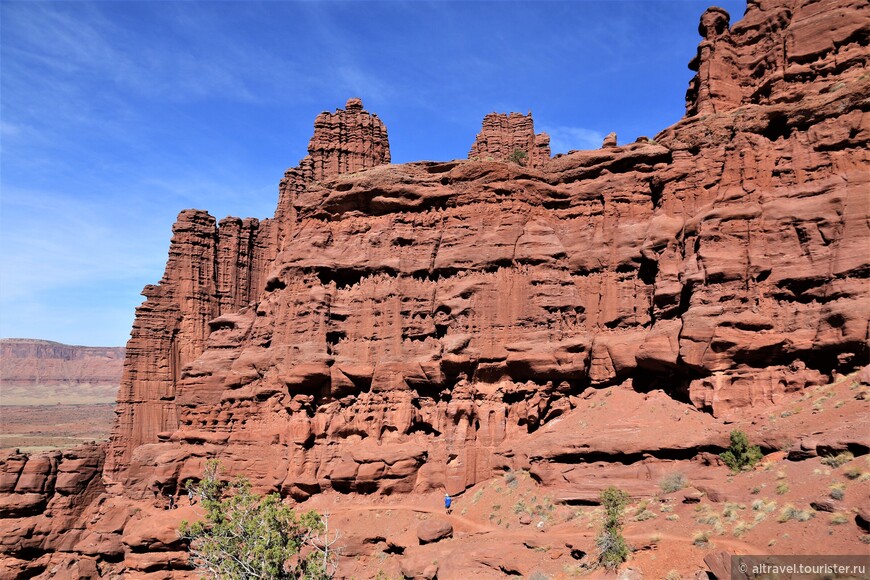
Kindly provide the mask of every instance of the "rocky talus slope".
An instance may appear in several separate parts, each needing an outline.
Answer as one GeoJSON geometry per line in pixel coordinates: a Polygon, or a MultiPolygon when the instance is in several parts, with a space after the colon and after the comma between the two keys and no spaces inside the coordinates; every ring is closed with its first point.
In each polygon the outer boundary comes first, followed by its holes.
{"type": "Polygon", "coordinates": [[[736,421],[769,451],[794,445],[793,461],[844,449],[861,456],[870,450],[865,399],[840,407],[851,414],[820,429],[809,416],[766,429],[765,413],[870,364],[870,114],[870,6],[860,0],[758,0],[736,24],[718,7],[704,12],[684,119],[653,138],[550,157],[548,137],[535,134],[531,115],[488,115],[467,160],[391,165],[385,125],[352,98],[343,110],[318,115],[308,156],[283,176],[274,219],[215,219],[203,211],[187,210],[178,215],[164,278],[144,290],[127,352],[116,423],[110,444],[48,457],[11,456],[0,460],[0,491],[8,508],[0,529],[9,570],[51,576],[51,570],[137,573],[152,578],[184,577],[186,554],[158,511],[151,520],[134,510],[151,501],[153,489],[171,489],[200,474],[206,458],[218,457],[228,473],[246,474],[260,491],[277,491],[299,502],[336,493],[373,497],[465,491],[507,470],[526,470],[538,483],[569,502],[592,502],[605,481],[616,482],[637,497],[652,494],[658,476],[679,463],[696,474],[711,473],[736,421]],[[598,393],[618,393],[602,415],[598,393]]]}

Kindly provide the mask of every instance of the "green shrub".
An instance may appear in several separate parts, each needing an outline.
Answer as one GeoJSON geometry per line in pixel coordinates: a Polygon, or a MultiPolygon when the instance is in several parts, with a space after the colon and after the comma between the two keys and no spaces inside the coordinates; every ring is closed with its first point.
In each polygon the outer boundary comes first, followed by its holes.
{"type": "Polygon", "coordinates": [[[781,482],[777,484],[776,490],[775,490],[777,494],[782,495],[789,492],[791,490],[786,482],[781,482]]]}
{"type": "Polygon", "coordinates": [[[811,510],[800,510],[790,504],[785,505],[776,520],[780,523],[784,523],[790,520],[796,520],[802,522],[807,521],[815,516],[815,512],[811,510]]]}
{"type": "Polygon", "coordinates": [[[731,432],[730,437],[731,446],[724,452],[720,456],[725,464],[733,471],[739,471],[752,468],[762,458],[762,454],[758,446],[751,446],[745,433],[736,430],[731,432]]]}
{"type": "Polygon", "coordinates": [[[328,521],[312,510],[300,515],[282,503],[277,493],[262,497],[253,493],[249,482],[242,477],[229,484],[218,479],[218,461],[210,460],[206,465],[204,476],[198,485],[190,484],[202,500],[201,505],[205,510],[205,520],[191,523],[182,520],[178,534],[190,544],[190,562],[195,568],[221,579],[264,578],[279,579],[288,578],[324,579],[332,577],[335,571],[335,559],[328,536],[328,521]]]}
{"type": "Polygon", "coordinates": [[[598,563],[608,569],[614,569],[627,560],[629,552],[625,539],[622,535],[623,519],[623,513],[629,498],[625,492],[611,486],[601,492],[601,504],[604,509],[602,530],[596,540],[596,544],[599,551],[598,563]]]}
{"type": "Polygon", "coordinates": [[[737,517],[739,515],[739,511],[747,509],[745,505],[730,502],[726,502],[722,512],[722,517],[727,519],[730,521],[734,521],[737,517]]]}
{"type": "Polygon", "coordinates": [[[639,522],[645,521],[656,518],[656,514],[651,511],[647,509],[643,509],[638,511],[633,519],[634,521],[639,522]]]}
{"type": "Polygon", "coordinates": [[[816,512],[811,509],[809,510],[801,510],[797,515],[797,521],[805,522],[815,517],[816,512]]]}
{"type": "Polygon", "coordinates": [[[525,161],[528,156],[526,152],[520,149],[516,149],[509,155],[509,161],[518,165],[525,165],[525,161]]]}

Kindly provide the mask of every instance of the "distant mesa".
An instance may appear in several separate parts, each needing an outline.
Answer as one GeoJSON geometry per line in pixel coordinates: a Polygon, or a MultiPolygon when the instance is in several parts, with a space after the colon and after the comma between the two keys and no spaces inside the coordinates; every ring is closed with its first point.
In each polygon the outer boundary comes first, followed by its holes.
{"type": "Polygon", "coordinates": [[[86,403],[114,403],[124,367],[125,347],[90,347],[69,345],[45,340],[8,338],[0,340],[0,405],[86,403]]]}
{"type": "MultiPolygon", "coordinates": [[[[866,0],[799,2],[750,2],[744,18],[733,25],[720,8],[705,12],[683,119],[654,137],[619,146],[611,133],[599,149],[550,156],[548,135],[536,132],[531,114],[487,114],[466,159],[392,164],[386,125],[356,98],[316,117],[307,155],[283,174],[274,218],[217,220],[202,210],[183,210],[175,223],[163,278],[144,289],[127,348],[110,442],[50,456],[8,455],[0,461],[3,502],[11,520],[2,544],[23,577],[84,566],[135,575],[180,573],[189,564],[169,511],[160,509],[154,490],[178,491],[215,456],[228,474],[244,474],[258,492],[277,492],[295,502],[328,501],[370,499],[468,497],[464,492],[493,480],[526,486],[573,507],[597,502],[602,486],[617,485],[635,499],[660,497],[662,477],[683,474],[698,488],[699,502],[752,501],[748,485],[735,483],[717,456],[737,427],[770,453],[769,461],[807,461],[790,474],[807,473],[834,452],[846,457],[870,454],[863,369],[870,363],[870,212],[866,155],[870,142],[866,0]]],[[[460,577],[499,570],[531,577],[535,569],[512,558],[539,545],[514,537],[472,551],[467,542],[502,534],[495,510],[478,532],[472,499],[448,520],[455,539],[414,535],[422,508],[393,511],[389,518],[343,511],[341,521],[361,521],[348,567],[395,557],[410,576],[460,577]],[[371,521],[398,521],[408,514],[404,534],[372,530],[371,521]]],[[[857,550],[856,530],[816,518],[780,548],[794,553],[823,541],[857,550]]],[[[571,544],[546,542],[556,573],[596,548],[593,536],[571,535],[571,544]]],[[[792,478],[796,498],[828,496],[830,481],[792,478]]],[[[775,487],[778,476],[759,470],[745,476],[775,487]]],[[[670,505],[687,521],[696,516],[678,500],[670,505]]],[[[530,505],[525,512],[544,518],[549,509],[530,505]]]]}

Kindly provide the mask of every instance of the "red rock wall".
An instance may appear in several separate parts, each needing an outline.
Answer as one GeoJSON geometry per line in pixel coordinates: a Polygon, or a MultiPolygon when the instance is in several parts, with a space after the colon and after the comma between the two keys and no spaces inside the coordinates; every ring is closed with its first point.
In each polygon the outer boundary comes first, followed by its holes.
{"type": "MultiPolygon", "coordinates": [[[[5,577],[31,577],[46,569],[52,553],[78,551],[73,559],[90,559],[94,566],[97,556],[108,559],[121,555],[120,538],[111,539],[111,530],[105,530],[105,521],[90,530],[85,529],[89,519],[82,516],[90,509],[97,509],[104,490],[100,476],[103,467],[104,447],[94,444],[87,444],[72,449],[31,456],[7,449],[0,456],[0,572],[5,577]]],[[[128,514],[121,512],[121,525],[128,514]]]]}
{"type": "Polygon", "coordinates": [[[750,404],[777,398],[780,394],[821,380],[821,375],[866,364],[870,307],[866,298],[868,270],[868,140],[870,133],[867,66],[870,19],[866,3],[846,1],[751,3],[744,18],[728,30],[726,13],[710,8],[701,19],[702,44],[691,66],[699,71],[688,92],[688,117],[655,138],[674,152],[674,168],[655,179],[663,217],[682,219],[684,242],[659,253],[659,271],[663,284],[681,290],[688,303],[680,334],[680,362],[698,377],[691,382],[690,393],[694,403],[719,414],[750,404]],[[661,277],[664,263],[670,275],[661,277]]]}
{"type": "Polygon", "coordinates": [[[704,39],[699,45],[697,54],[689,66],[698,73],[691,83],[687,95],[687,115],[706,115],[731,109],[747,104],[769,104],[790,102],[803,85],[866,67],[868,26],[865,3],[860,0],[823,0],[816,2],[801,0],[749,0],[746,15],[729,29],[730,16],[721,8],[710,8],[701,17],[699,33],[704,39]]]}
{"type": "Polygon", "coordinates": [[[308,155],[301,160],[298,166],[288,169],[279,185],[279,200],[274,219],[282,228],[276,233],[275,245],[281,247],[296,220],[295,200],[312,182],[333,179],[344,173],[350,173],[390,163],[390,152],[386,126],[377,116],[364,110],[360,98],[352,98],[347,101],[345,109],[337,109],[335,113],[323,112],[315,119],[313,136],[308,145],[308,155]]]}
{"type": "MultiPolygon", "coordinates": [[[[563,456],[629,453],[640,457],[652,448],[690,455],[717,443],[713,424],[797,390],[868,364],[870,229],[868,9],[866,2],[781,2],[752,2],[744,19],[729,28],[725,13],[714,8],[702,17],[702,37],[686,118],[653,140],[558,156],[532,154],[526,167],[485,156],[466,161],[389,165],[385,130],[353,100],[345,111],[319,118],[309,156],[284,176],[275,220],[216,221],[203,211],[183,211],[175,228],[166,273],[159,285],[146,287],[128,348],[118,419],[103,475],[121,484],[101,496],[106,503],[61,526],[79,531],[62,547],[39,548],[89,554],[101,549],[129,570],[173,569],[185,564],[172,526],[150,536],[129,511],[160,486],[166,491],[201,473],[206,457],[219,457],[227,473],[248,475],[259,491],[273,489],[300,499],[324,490],[387,494],[441,488],[458,492],[525,454],[542,482],[560,478],[589,495],[589,469],[563,464],[563,456]],[[620,426],[581,438],[555,419],[584,404],[592,387],[624,385],[615,398],[653,407],[635,433],[620,426]],[[655,412],[673,396],[708,412],[685,419],[690,429],[661,435],[655,412]],[[627,396],[656,389],[649,397],[627,396]]],[[[475,150],[509,155],[516,142],[535,144],[529,116],[489,117],[475,150]]],[[[0,471],[14,474],[12,510],[42,509],[42,490],[17,492],[22,473],[52,473],[52,459],[10,458],[0,471]],[[36,493],[31,508],[22,495],[36,493]]],[[[23,542],[36,524],[17,512],[5,527],[7,547],[23,542]]]]}
{"type": "Polygon", "coordinates": [[[545,133],[535,134],[532,114],[524,115],[517,113],[504,114],[490,113],[484,117],[481,131],[478,135],[469,153],[469,159],[488,161],[514,161],[524,166],[541,167],[550,160],[549,136],[545,133]]]}
{"type": "Polygon", "coordinates": [[[214,218],[204,211],[188,210],[181,212],[175,225],[165,275],[158,285],[145,287],[146,301],[137,310],[118,402],[118,417],[108,452],[107,473],[115,473],[125,468],[134,449],[140,445],[157,442],[159,433],[172,431],[179,425],[175,397],[181,369],[199,357],[212,330],[210,322],[222,314],[234,312],[254,301],[264,288],[273,262],[285,237],[292,235],[295,222],[295,196],[315,180],[333,178],[343,173],[390,162],[389,149],[384,123],[363,109],[360,99],[349,99],[346,109],[317,116],[308,155],[299,166],[288,171],[279,188],[280,198],[275,220],[226,218],[216,227],[214,218]]]}
{"type": "Polygon", "coordinates": [[[360,99],[352,98],[347,101],[345,110],[340,109],[333,113],[323,112],[315,119],[313,136],[308,147],[311,164],[311,179],[317,181],[347,173],[351,173],[390,162],[390,153],[386,127],[380,119],[364,110],[360,99]]]}
{"type": "MultiPolygon", "coordinates": [[[[231,470],[249,474],[259,485],[301,497],[325,489],[391,493],[444,486],[455,492],[491,474],[494,448],[507,439],[520,437],[571,408],[584,388],[631,382],[639,390],[658,388],[720,416],[777,400],[786,392],[828,380],[832,373],[849,371],[868,362],[868,143],[866,39],[841,20],[839,5],[789,6],[790,18],[783,22],[780,8],[752,4],[745,20],[729,29],[726,13],[713,8],[701,18],[702,41],[690,115],[654,140],[559,156],[531,154],[527,167],[502,162],[504,155],[536,141],[530,116],[489,115],[469,161],[382,166],[343,175],[331,154],[315,152],[284,177],[276,222],[281,232],[277,257],[254,303],[238,312],[207,310],[194,299],[178,312],[197,312],[196,347],[187,350],[171,383],[175,389],[167,416],[179,429],[151,421],[147,441],[165,429],[164,444],[140,450],[130,469],[129,493],[145,495],[148,479],[171,483],[197,474],[205,453],[220,454],[231,470]],[[750,72],[772,45],[804,46],[824,25],[825,13],[836,20],[814,58],[799,53],[803,73],[778,82],[750,72]],[[770,95],[760,99],[757,86],[771,86],[770,95]]],[[[317,120],[313,142],[336,142],[319,134],[334,120],[367,126],[361,108],[317,120]]],[[[850,10],[866,17],[868,8],[854,4],[850,10]]]]}
{"type": "Polygon", "coordinates": [[[217,226],[213,217],[200,210],[186,210],[181,212],[175,225],[165,274],[159,284],[147,286],[143,291],[146,300],[138,309],[127,351],[127,356],[118,401],[118,417],[112,435],[108,453],[107,472],[111,473],[124,467],[134,449],[141,444],[157,442],[157,433],[174,430],[178,425],[175,407],[176,383],[183,367],[201,355],[210,331],[209,322],[223,312],[234,311],[249,303],[263,285],[263,279],[273,251],[263,242],[270,240],[271,222],[251,219],[226,218],[217,226]]]}

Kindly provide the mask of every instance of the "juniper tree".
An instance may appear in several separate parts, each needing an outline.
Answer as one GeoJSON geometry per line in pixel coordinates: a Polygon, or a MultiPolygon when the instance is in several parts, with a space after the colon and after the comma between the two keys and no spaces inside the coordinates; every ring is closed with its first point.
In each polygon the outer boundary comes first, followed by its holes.
{"type": "Polygon", "coordinates": [[[191,565],[218,580],[271,579],[297,578],[311,580],[331,578],[335,571],[335,553],[332,547],[337,538],[330,540],[328,536],[328,519],[313,511],[300,514],[281,502],[280,496],[274,493],[262,497],[252,492],[250,482],[242,477],[228,484],[220,480],[217,460],[208,461],[202,480],[197,484],[189,483],[202,500],[200,504],[205,511],[205,519],[191,523],[183,520],[179,531],[181,536],[190,542],[191,565]]]}

